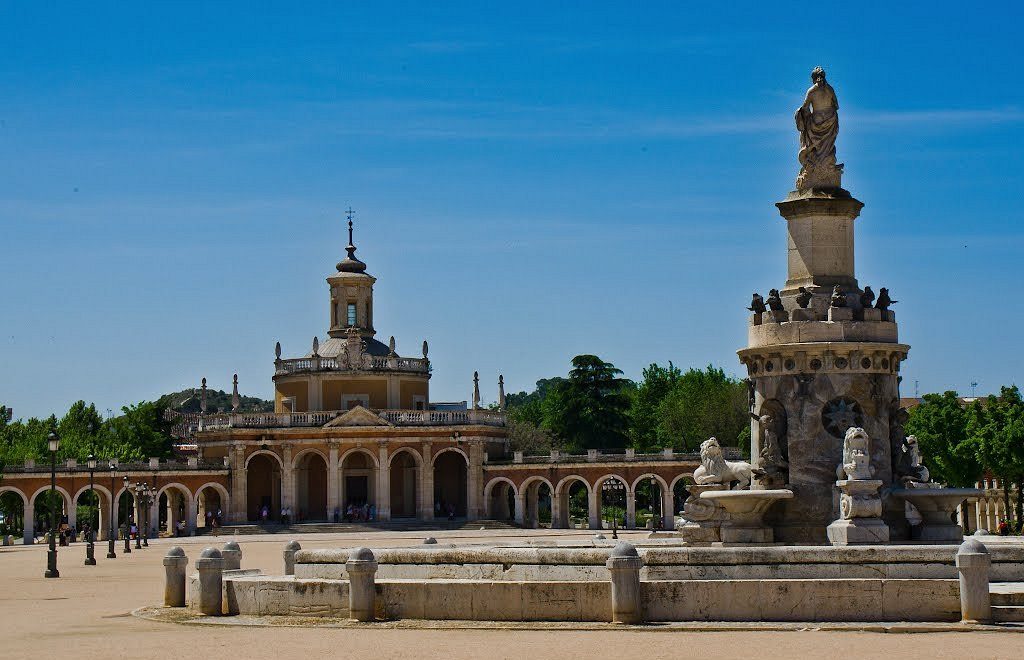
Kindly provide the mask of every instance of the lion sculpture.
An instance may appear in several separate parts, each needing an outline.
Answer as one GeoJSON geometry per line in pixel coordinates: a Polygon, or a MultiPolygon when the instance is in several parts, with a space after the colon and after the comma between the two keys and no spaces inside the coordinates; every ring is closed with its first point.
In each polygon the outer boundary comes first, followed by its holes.
{"type": "Polygon", "coordinates": [[[724,459],[722,449],[716,438],[712,437],[702,443],[700,449],[701,464],[694,472],[693,478],[696,484],[723,484],[728,485],[733,482],[737,482],[733,489],[738,490],[743,489],[749,486],[754,472],[753,466],[749,463],[741,461],[728,461],[724,459]]]}
{"type": "Polygon", "coordinates": [[[905,436],[896,458],[896,473],[906,487],[912,487],[929,482],[930,475],[927,467],[922,464],[922,458],[916,435],[905,436]]]}
{"type": "Polygon", "coordinates": [[[873,472],[870,463],[870,437],[862,427],[849,427],[846,432],[844,438],[842,463],[837,467],[837,480],[863,480],[872,478],[873,472]]]}

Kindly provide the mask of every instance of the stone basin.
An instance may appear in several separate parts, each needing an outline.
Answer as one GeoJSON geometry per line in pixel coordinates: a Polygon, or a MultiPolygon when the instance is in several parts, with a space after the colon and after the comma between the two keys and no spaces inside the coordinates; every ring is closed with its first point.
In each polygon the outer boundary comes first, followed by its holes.
{"type": "Polygon", "coordinates": [[[907,488],[890,491],[892,495],[910,502],[920,513],[923,519],[920,540],[938,542],[960,542],[963,538],[963,528],[955,522],[954,515],[962,502],[968,498],[982,496],[983,490],[968,488],[907,488]]]}
{"type": "Polygon", "coordinates": [[[793,498],[793,491],[786,489],[770,489],[768,490],[735,490],[702,492],[699,498],[711,500],[725,511],[724,519],[721,524],[721,539],[723,543],[771,543],[775,540],[772,528],[764,526],[763,517],[769,507],[779,500],[793,498]]]}

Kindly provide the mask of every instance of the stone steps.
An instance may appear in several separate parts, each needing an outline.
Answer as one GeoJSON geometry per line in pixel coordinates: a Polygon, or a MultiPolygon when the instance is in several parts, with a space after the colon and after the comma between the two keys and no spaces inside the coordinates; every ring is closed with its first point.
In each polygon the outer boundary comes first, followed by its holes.
{"type": "Polygon", "coordinates": [[[994,583],[990,585],[991,603],[995,606],[1024,606],[1024,583],[994,583]]]}

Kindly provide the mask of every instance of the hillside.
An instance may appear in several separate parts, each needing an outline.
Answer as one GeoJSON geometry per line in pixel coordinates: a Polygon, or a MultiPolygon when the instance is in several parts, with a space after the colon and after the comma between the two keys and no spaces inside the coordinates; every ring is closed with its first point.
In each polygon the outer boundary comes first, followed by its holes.
{"type": "MultiPolygon", "coordinates": [[[[156,402],[162,407],[185,413],[199,413],[201,393],[200,388],[191,388],[161,396],[156,402]]],[[[207,413],[230,412],[232,407],[231,393],[220,390],[207,389],[207,413]]],[[[255,397],[240,395],[240,412],[272,412],[274,408],[273,402],[255,397]]]]}

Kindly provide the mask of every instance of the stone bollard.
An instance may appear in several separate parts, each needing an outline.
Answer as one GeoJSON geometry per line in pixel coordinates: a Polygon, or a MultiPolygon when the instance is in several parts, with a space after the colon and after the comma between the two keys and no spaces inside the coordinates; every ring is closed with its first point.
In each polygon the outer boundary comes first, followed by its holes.
{"type": "Polygon", "coordinates": [[[422,542],[422,544],[427,545],[433,545],[437,544],[437,540],[433,537],[426,537],[422,542]]]}
{"type": "Polygon", "coordinates": [[[987,529],[981,528],[980,528],[975,531],[973,535],[976,536],[985,536],[990,535],[990,533],[987,529]]]}
{"type": "Polygon", "coordinates": [[[611,552],[605,564],[611,573],[612,623],[635,624],[643,621],[643,610],[641,600],[640,573],[643,562],[633,545],[623,541],[618,543],[611,552]]]}
{"type": "Polygon", "coordinates": [[[237,570],[241,568],[242,552],[238,543],[234,541],[227,541],[224,545],[221,551],[224,561],[224,570],[237,570]]]}
{"type": "Polygon", "coordinates": [[[989,588],[989,573],[991,559],[987,548],[976,539],[968,538],[960,546],[957,552],[955,561],[959,574],[962,621],[969,623],[992,623],[991,598],[989,588]]]}
{"type": "Polygon", "coordinates": [[[375,575],[378,565],[371,550],[367,548],[357,548],[352,551],[346,564],[346,569],[349,579],[349,618],[358,621],[373,621],[375,617],[375,575]]]}
{"type": "Polygon", "coordinates": [[[295,553],[301,549],[300,545],[297,541],[293,540],[287,543],[283,551],[284,565],[284,575],[294,575],[295,571],[295,553]]]}
{"type": "Polygon", "coordinates": [[[182,548],[173,546],[164,557],[163,562],[165,569],[165,584],[164,607],[186,607],[186,568],[188,560],[182,548]]]}
{"type": "Polygon", "coordinates": [[[203,614],[213,616],[222,616],[222,599],[224,559],[220,551],[212,547],[206,547],[195,564],[199,577],[198,609],[203,614]]]}

